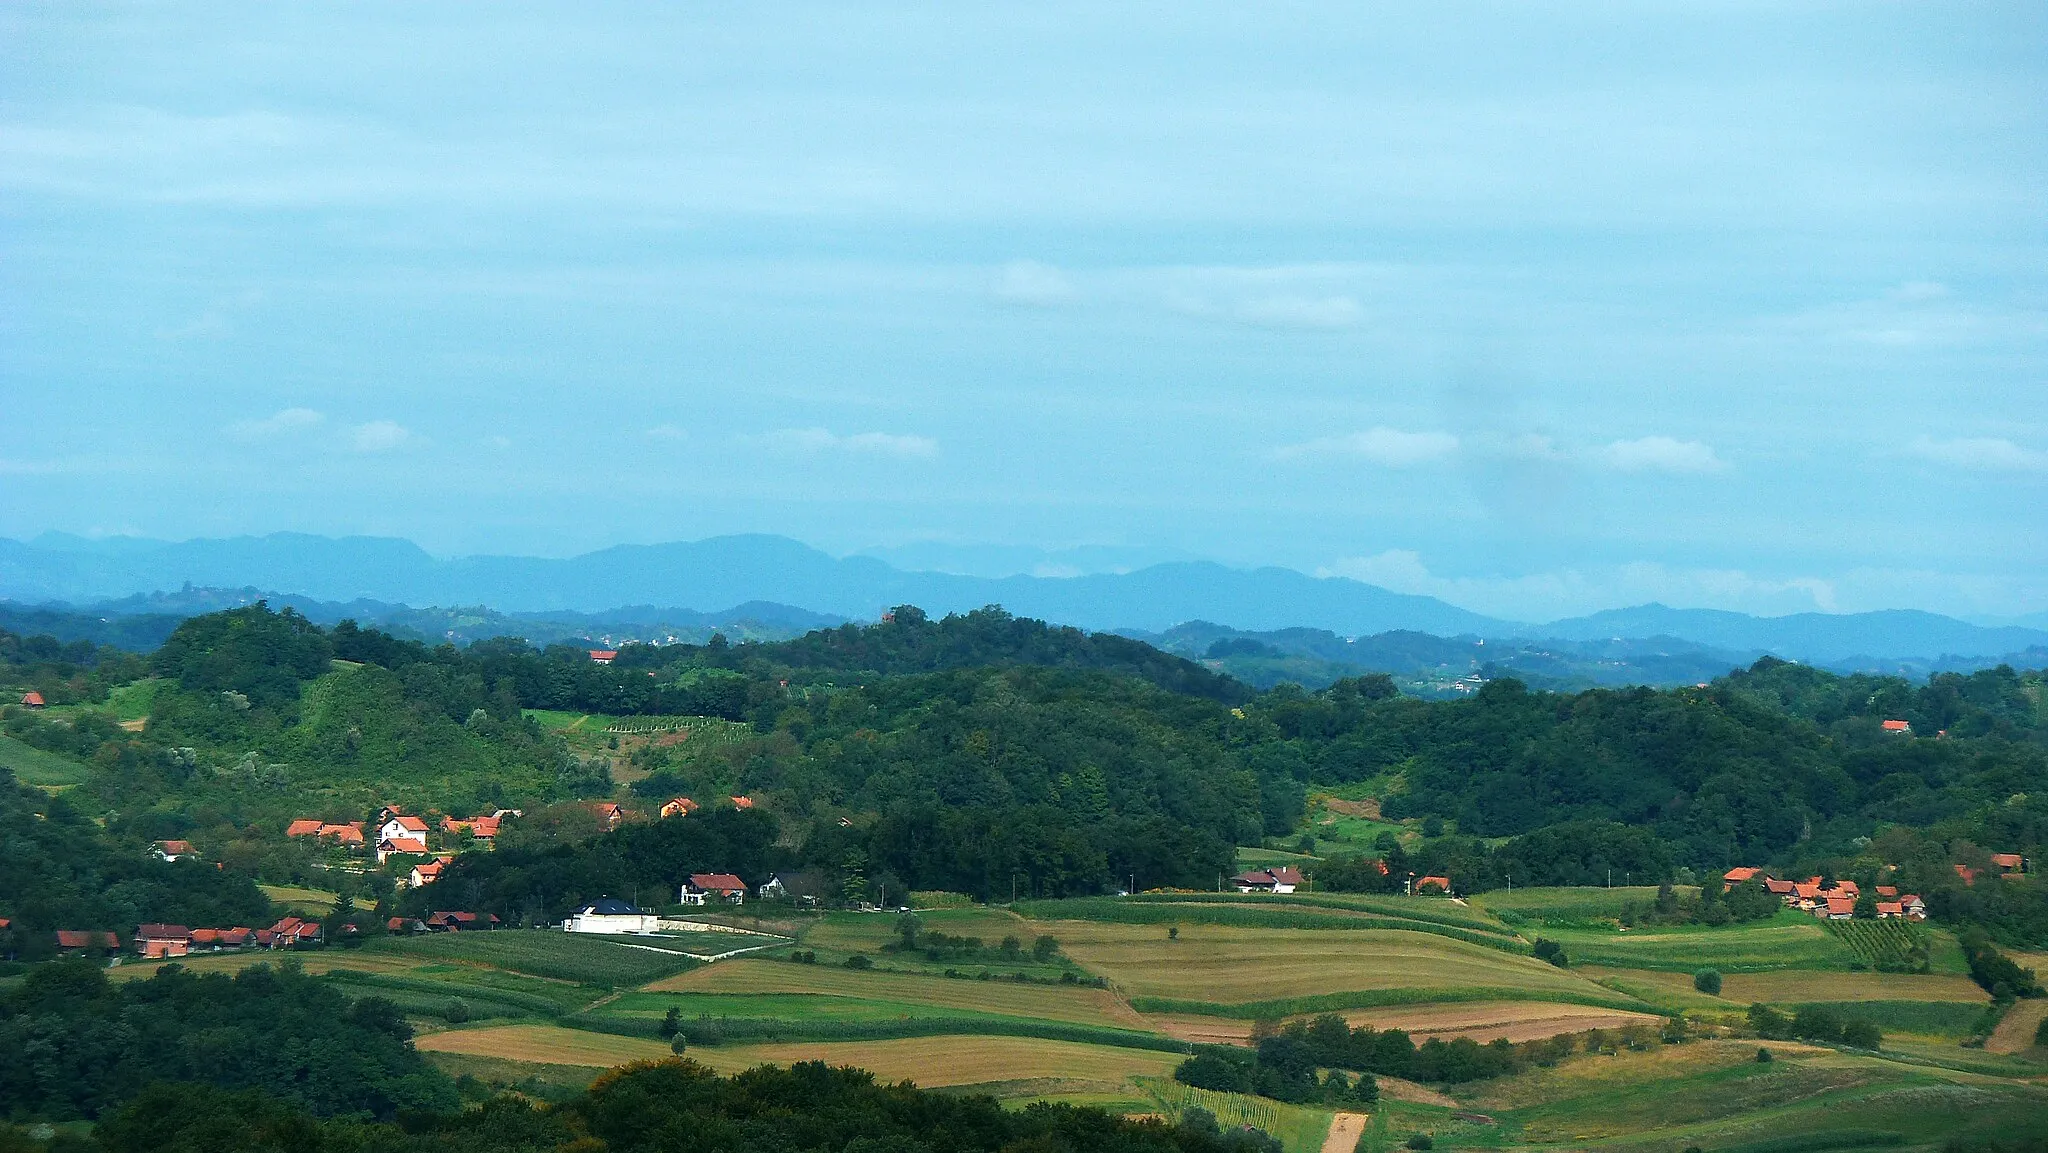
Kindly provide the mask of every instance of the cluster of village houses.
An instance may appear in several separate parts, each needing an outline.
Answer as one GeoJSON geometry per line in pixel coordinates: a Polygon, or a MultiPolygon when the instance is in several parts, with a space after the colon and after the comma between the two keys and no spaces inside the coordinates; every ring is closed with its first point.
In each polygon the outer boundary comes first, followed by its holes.
{"type": "MultiPolygon", "coordinates": [[[[1260,893],[1291,894],[1304,884],[1303,875],[1291,865],[1241,873],[1231,879],[1231,884],[1241,893],[1260,893]]],[[[1452,883],[1448,876],[1432,875],[1412,878],[1407,884],[1407,892],[1413,895],[1452,895],[1452,883]]],[[[1383,878],[1388,874],[1387,865],[1382,861],[1372,861],[1383,878]]]]}
{"type": "MultiPolygon", "coordinates": [[[[1849,920],[1863,891],[1855,881],[1840,879],[1828,882],[1816,875],[1802,881],[1776,878],[1756,867],[1740,867],[1728,870],[1722,879],[1728,888],[1755,881],[1780,898],[1787,907],[1805,911],[1823,920],[1849,920]]],[[[1924,901],[1917,894],[1901,893],[1896,886],[1880,884],[1874,886],[1876,916],[1882,919],[1926,920],[1927,910],[1924,901]]],[[[2016,876],[2029,872],[2029,862],[2018,853],[1992,853],[1989,860],[1999,876],[2016,876]]],[[[1951,866],[1966,885],[1974,885],[1981,871],[1964,863],[1951,866]]]]}

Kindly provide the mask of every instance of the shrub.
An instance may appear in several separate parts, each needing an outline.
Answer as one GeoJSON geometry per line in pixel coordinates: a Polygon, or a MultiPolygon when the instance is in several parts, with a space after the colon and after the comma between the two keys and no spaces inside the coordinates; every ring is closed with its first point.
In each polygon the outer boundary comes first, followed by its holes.
{"type": "Polygon", "coordinates": [[[679,1006],[670,1006],[667,1010],[659,1030],[659,1035],[665,1039],[671,1039],[677,1036],[681,1029],[680,1010],[679,1006]]]}
{"type": "Polygon", "coordinates": [[[1723,986],[1723,978],[1718,970],[1711,968],[1703,968],[1694,973],[1693,982],[1696,991],[1712,996],[1719,996],[1723,986]]]}
{"type": "Polygon", "coordinates": [[[1761,1064],[1772,1063],[1774,1058],[1769,1048],[1759,1047],[1756,1053],[1755,1062],[1761,1064]]]}
{"type": "Polygon", "coordinates": [[[688,1041],[686,1037],[679,1032],[671,1040],[671,1049],[673,1053],[679,1056],[684,1054],[687,1048],[688,1041]]]}
{"type": "Polygon", "coordinates": [[[1554,941],[1538,937],[1533,947],[1532,952],[1534,956],[1560,968],[1568,967],[1569,962],[1561,945],[1554,941]]]}
{"type": "Polygon", "coordinates": [[[1418,1132],[1411,1135],[1405,1142],[1405,1147],[1412,1150],[1424,1151],[1433,1149],[1433,1138],[1427,1134],[1418,1132]]]}
{"type": "Polygon", "coordinates": [[[2048,1046],[2048,1017],[2044,1017],[2037,1027],[2034,1037],[2034,1045],[2039,1046],[2048,1046]]]}
{"type": "Polygon", "coordinates": [[[850,956],[843,962],[844,967],[855,970],[866,970],[872,968],[872,962],[865,954],[855,954],[850,956]]]}
{"type": "Polygon", "coordinates": [[[1846,1022],[1843,1027],[1841,1036],[1842,1044],[1861,1049],[1876,1050],[1881,1047],[1882,1039],[1881,1031],[1877,1025],[1867,1020],[1855,1019],[1846,1022]]]}
{"type": "Polygon", "coordinates": [[[460,1024],[469,1020],[470,1014],[469,1008],[463,1000],[458,998],[449,1000],[443,1008],[442,1013],[443,1018],[452,1024],[460,1024]]]}

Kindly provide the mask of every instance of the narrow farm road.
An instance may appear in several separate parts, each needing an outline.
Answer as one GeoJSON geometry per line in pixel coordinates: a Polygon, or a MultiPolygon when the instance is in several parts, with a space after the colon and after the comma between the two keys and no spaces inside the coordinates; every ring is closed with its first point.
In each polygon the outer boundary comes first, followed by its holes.
{"type": "Polygon", "coordinates": [[[1338,1113],[1333,1116],[1331,1125],[1322,1148],[1322,1153],[1352,1153],[1363,1134],[1370,1115],[1353,1113],[1338,1113]]]}

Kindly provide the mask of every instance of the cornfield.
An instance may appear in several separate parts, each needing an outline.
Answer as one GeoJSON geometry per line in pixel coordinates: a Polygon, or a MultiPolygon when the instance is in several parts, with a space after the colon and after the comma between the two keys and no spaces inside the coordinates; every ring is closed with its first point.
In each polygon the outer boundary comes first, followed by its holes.
{"type": "Polygon", "coordinates": [[[1902,919],[1887,918],[1878,920],[1831,920],[1825,923],[1827,929],[1849,946],[1859,959],[1876,967],[1895,970],[1916,968],[1926,963],[1929,949],[1926,932],[1902,919]]]}

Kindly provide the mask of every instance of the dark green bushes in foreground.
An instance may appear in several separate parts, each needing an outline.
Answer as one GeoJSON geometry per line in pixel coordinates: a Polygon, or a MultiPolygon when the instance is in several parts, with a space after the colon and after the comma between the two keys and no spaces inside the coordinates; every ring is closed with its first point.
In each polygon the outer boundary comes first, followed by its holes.
{"type": "Polygon", "coordinates": [[[1125,1120],[1096,1109],[1043,1105],[1007,1112],[992,1098],[923,1092],[906,1084],[880,1085],[865,1071],[807,1063],[787,1068],[764,1066],[722,1079],[694,1062],[679,1059],[625,1067],[599,1078],[586,1092],[552,1107],[505,1095],[461,1113],[407,1114],[397,1125],[352,1119],[319,1120],[294,1106],[264,1094],[188,1085],[155,1085],[95,1128],[92,1141],[69,1147],[111,1153],[219,1153],[222,1149],[307,1153],[543,1153],[607,1149],[619,1153],[786,1153],[793,1150],[831,1150],[849,1153],[996,1153],[1001,1150],[1065,1153],[1247,1153],[1277,1148],[1263,1133],[1220,1131],[1211,1117],[1208,1125],[1125,1120]]]}
{"type": "Polygon", "coordinates": [[[1749,1026],[1759,1037],[1777,1040],[1798,1039],[1875,1050],[1882,1046],[1882,1034],[1878,1025],[1866,1019],[1844,1017],[1840,1012],[1825,1004],[1802,1005],[1790,1016],[1765,1005],[1753,1004],[1748,1011],[1749,1026]]]}
{"type": "Polygon", "coordinates": [[[309,1113],[389,1118],[406,1109],[451,1108],[457,1103],[451,1083],[412,1049],[410,1028],[392,1003],[375,997],[356,1000],[290,966],[278,971],[259,965],[236,976],[195,974],[170,965],[150,979],[114,985],[101,968],[86,962],[59,962],[33,967],[21,984],[0,998],[0,1099],[14,1115],[55,1120],[95,1118],[117,1109],[153,1082],[171,1080],[263,1091],[309,1113]]]}

